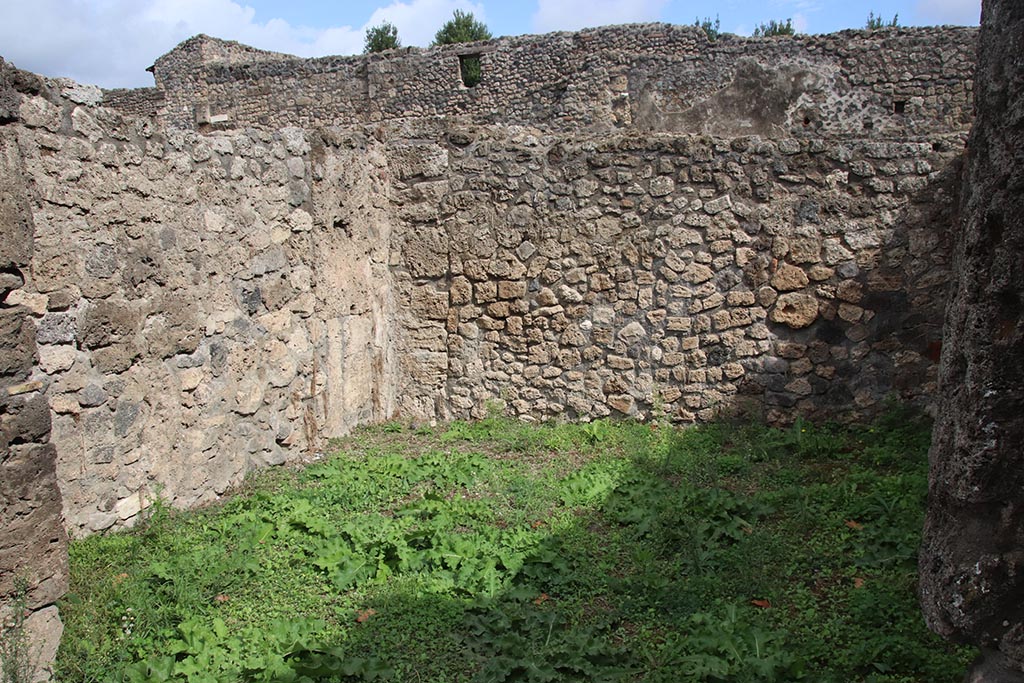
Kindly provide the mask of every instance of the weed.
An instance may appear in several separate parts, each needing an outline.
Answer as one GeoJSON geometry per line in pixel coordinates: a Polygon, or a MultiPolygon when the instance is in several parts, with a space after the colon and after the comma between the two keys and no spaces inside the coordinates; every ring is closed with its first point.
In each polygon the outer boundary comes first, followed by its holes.
{"type": "Polygon", "coordinates": [[[815,681],[953,682],[970,653],[946,647],[926,631],[916,606],[914,564],[926,488],[928,423],[895,411],[876,424],[849,428],[798,421],[786,430],[736,422],[676,430],[659,421],[528,425],[496,415],[414,434],[389,428],[367,430],[339,443],[341,451],[297,473],[263,473],[224,505],[184,514],[154,504],[149,522],[130,532],[88,538],[71,545],[72,588],[62,607],[66,629],[58,660],[60,680],[433,681],[795,681],[813,671],[815,681]]]}
{"type": "Polygon", "coordinates": [[[894,28],[899,26],[899,21],[898,14],[894,15],[891,21],[886,21],[881,15],[875,16],[872,10],[868,16],[866,23],[866,28],[869,30],[876,30],[884,28],[894,28]]]}
{"type": "Polygon", "coordinates": [[[766,23],[762,23],[755,27],[753,35],[755,37],[792,36],[796,35],[796,31],[791,19],[788,18],[784,21],[770,20],[766,23]]]}
{"type": "Polygon", "coordinates": [[[537,683],[545,681],[588,681],[602,682],[622,680],[632,672],[621,664],[629,659],[623,650],[610,644],[598,628],[573,625],[565,614],[546,600],[513,599],[472,609],[468,612],[462,637],[469,651],[481,661],[482,667],[473,680],[482,683],[497,683],[508,681],[537,683]]]}
{"type": "Polygon", "coordinates": [[[611,423],[605,419],[599,419],[591,422],[582,424],[580,428],[586,439],[587,444],[592,446],[601,443],[607,439],[611,431],[611,423]]]}
{"type": "Polygon", "coordinates": [[[691,635],[681,644],[682,653],[678,661],[697,681],[720,681],[753,682],[794,681],[802,677],[802,665],[785,646],[785,636],[782,632],[768,630],[749,624],[740,618],[738,606],[729,603],[719,614],[705,613],[694,614],[690,619],[691,635]]]}
{"type": "Polygon", "coordinates": [[[29,583],[24,576],[19,575],[14,578],[14,589],[9,604],[4,611],[0,613],[3,617],[0,627],[0,680],[4,683],[28,683],[34,679],[37,668],[37,663],[34,658],[30,641],[25,626],[29,583]]]}
{"type": "Polygon", "coordinates": [[[710,42],[715,42],[721,34],[720,29],[721,23],[717,14],[713,22],[710,17],[705,17],[702,21],[699,17],[695,19],[694,26],[702,29],[710,42]]]}

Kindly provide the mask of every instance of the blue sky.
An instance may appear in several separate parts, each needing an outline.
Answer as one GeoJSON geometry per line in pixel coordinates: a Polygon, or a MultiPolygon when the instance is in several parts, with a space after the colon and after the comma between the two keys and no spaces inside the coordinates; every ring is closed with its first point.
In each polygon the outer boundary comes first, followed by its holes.
{"type": "Polygon", "coordinates": [[[520,0],[274,0],[0,0],[0,55],[17,66],[50,76],[65,76],[106,87],[132,87],[152,85],[152,78],[144,69],[179,42],[199,32],[259,47],[306,57],[361,52],[366,28],[387,20],[397,25],[403,45],[427,46],[434,33],[456,8],[472,12],[487,24],[494,36],[569,30],[611,24],[659,21],[690,25],[697,17],[720,17],[722,31],[747,35],[761,22],[791,18],[800,32],[825,33],[852,27],[863,27],[870,11],[888,20],[898,13],[901,26],[948,24],[977,25],[981,0],[520,0]]]}

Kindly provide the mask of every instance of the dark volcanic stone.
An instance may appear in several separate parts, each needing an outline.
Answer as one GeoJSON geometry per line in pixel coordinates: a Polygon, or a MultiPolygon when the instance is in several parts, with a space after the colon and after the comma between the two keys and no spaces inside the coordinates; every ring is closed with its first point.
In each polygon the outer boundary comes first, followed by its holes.
{"type": "Polygon", "coordinates": [[[1024,668],[1024,315],[1024,69],[1024,4],[1018,0],[985,0],[975,90],[977,119],[969,141],[954,262],[956,285],[947,313],[940,373],[941,401],[932,444],[929,507],[920,559],[921,603],[929,626],[943,637],[980,646],[984,653],[967,679],[975,683],[1018,681],[1024,668]]]}

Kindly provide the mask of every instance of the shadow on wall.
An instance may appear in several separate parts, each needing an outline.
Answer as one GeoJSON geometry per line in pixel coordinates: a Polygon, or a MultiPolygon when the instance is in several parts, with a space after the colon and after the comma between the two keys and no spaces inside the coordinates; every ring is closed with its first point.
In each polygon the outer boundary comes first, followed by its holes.
{"type": "MultiPolygon", "coordinates": [[[[913,402],[930,409],[934,407],[943,317],[951,285],[952,238],[949,227],[954,222],[962,165],[958,156],[948,166],[904,185],[909,194],[905,203],[886,206],[897,181],[886,176],[898,165],[888,160],[876,165],[884,172],[879,173],[862,164],[858,167],[871,191],[843,207],[852,228],[862,217],[882,221],[886,228],[825,237],[825,252],[844,251],[863,240],[861,251],[836,266],[839,283],[819,285],[818,318],[806,328],[794,329],[777,321],[769,326],[775,338],[775,356],[765,360],[765,374],[753,381],[763,386],[766,414],[772,422],[788,422],[798,413],[814,419],[829,419],[841,414],[856,419],[872,415],[882,400],[890,398],[913,402]],[[808,373],[805,357],[816,366],[808,373]]],[[[789,249],[800,250],[801,232],[814,233],[823,224],[823,214],[837,209],[809,200],[801,203],[795,215],[796,231],[789,249]]],[[[778,285],[782,266],[771,279],[778,285]]],[[[929,164],[921,159],[914,164],[929,164]]]]}

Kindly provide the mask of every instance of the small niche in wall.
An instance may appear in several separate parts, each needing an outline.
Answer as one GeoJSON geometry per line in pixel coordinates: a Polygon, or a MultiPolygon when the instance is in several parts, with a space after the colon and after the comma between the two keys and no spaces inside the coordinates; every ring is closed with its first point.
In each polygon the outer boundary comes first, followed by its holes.
{"type": "Polygon", "coordinates": [[[893,114],[904,114],[906,109],[907,102],[904,100],[893,100],[893,114]]]}
{"type": "Polygon", "coordinates": [[[480,82],[482,74],[481,71],[481,61],[480,54],[468,54],[464,55],[459,55],[459,62],[461,79],[464,86],[468,88],[473,88],[480,82]]]}

